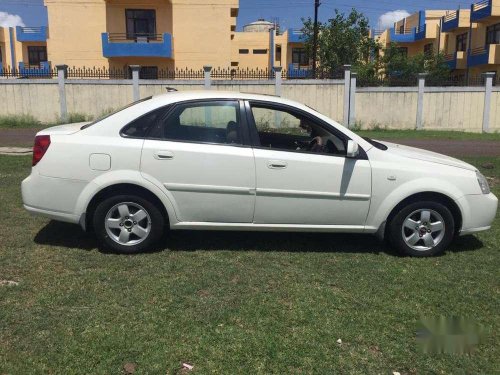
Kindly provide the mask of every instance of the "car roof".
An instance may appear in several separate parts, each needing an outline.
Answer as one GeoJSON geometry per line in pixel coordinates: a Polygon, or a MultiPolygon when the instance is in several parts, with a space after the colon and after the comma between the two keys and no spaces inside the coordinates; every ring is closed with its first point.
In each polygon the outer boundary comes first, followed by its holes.
{"type": "Polygon", "coordinates": [[[153,96],[153,100],[157,101],[174,103],[180,101],[211,99],[225,99],[248,100],[256,100],[267,101],[291,105],[298,107],[304,107],[303,104],[276,96],[272,95],[245,93],[234,91],[201,90],[196,91],[173,91],[166,93],[153,96]]]}

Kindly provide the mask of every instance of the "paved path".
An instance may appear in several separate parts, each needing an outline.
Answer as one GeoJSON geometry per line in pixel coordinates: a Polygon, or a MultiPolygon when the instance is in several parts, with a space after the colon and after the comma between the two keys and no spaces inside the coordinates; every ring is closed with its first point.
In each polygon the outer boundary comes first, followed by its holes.
{"type": "Polygon", "coordinates": [[[40,129],[0,129],[0,147],[32,147],[35,135],[40,129]]]}
{"type": "Polygon", "coordinates": [[[16,155],[18,156],[29,155],[33,152],[31,148],[11,147],[0,147],[0,155],[16,155]]]}
{"type": "Polygon", "coordinates": [[[460,140],[438,139],[386,139],[386,141],[424,149],[455,157],[466,156],[491,156],[496,157],[500,156],[500,141],[484,140],[460,140]]]}
{"type": "MultiPolygon", "coordinates": [[[[384,139],[387,141],[397,143],[441,153],[446,155],[458,157],[463,156],[487,156],[500,157],[500,142],[488,140],[457,140],[435,139],[384,139]]],[[[32,147],[34,136],[39,129],[0,129],[0,147],[32,147]]]]}

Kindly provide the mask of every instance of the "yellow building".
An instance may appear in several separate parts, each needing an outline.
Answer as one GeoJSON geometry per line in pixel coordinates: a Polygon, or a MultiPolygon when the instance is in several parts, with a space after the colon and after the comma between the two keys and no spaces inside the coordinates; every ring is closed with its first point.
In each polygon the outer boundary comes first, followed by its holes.
{"type": "Polygon", "coordinates": [[[396,43],[403,53],[412,56],[418,53],[435,52],[439,51],[444,55],[447,63],[455,76],[477,76],[485,72],[495,72],[500,76],[500,0],[483,0],[471,5],[470,9],[446,10],[426,10],[415,13],[395,23],[393,28],[373,33],[375,40],[379,42],[382,47],[386,47],[392,42],[396,43]]]}
{"type": "Polygon", "coordinates": [[[12,27],[0,28],[0,71],[7,67],[18,70],[22,75],[26,75],[31,71],[36,70],[40,71],[40,69],[46,73],[50,70],[48,62],[46,41],[47,39],[47,27],[12,27]]]}
{"type": "Polygon", "coordinates": [[[301,33],[293,30],[279,32],[279,26],[262,20],[246,25],[241,32],[236,32],[236,21],[239,10],[239,0],[212,0],[208,2],[192,0],[44,0],[48,15],[49,26],[41,28],[0,29],[0,42],[1,62],[4,66],[27,67],[43,69],[61,64],[79,68],[88,67],[123,70],[132,65],[142,66],[141,75],[150,78],[158,77],[158,70],[188,69],[199,70],[206,65],[228,69],[271,69],[275,66],[304,70],[309,68],[309,60],[306,56],[301,33]]]}
{"type": "Polygon", "coordinates": [[[376,34],[376,38],[383,47],[387,47],[392,42],[396,43],[401,49],[402,53],[408,56],[413,56],[419,53],[441,50],[443,46],[440,33],[440,24],[441,18],[449,12],[445,10],[424,10],[415,13],[395,23],[393,28],[388,29],[376,34]]]}

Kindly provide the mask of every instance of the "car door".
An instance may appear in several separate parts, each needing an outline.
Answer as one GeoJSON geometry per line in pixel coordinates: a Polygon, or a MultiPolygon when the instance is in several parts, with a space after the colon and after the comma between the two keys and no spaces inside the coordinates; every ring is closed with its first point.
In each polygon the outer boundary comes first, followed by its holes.
{"type": "Polygon", "coordinates": [[[247,102],[246,107],[254,150],[256,169],[256,201],[254,223],[263,224],[332,225],[341,226],[364,226],[369,207],[371,194],[371,171],[370,164],[363,150],[357,158],[346,158],[347,136],[308,113],[291,107],[269,102],[247,102]]]}
{"type": "Polygon", "coordinates": [[[141,172],[145,178],[161,183],[168,191],[173,202],[178,221],[185,222],[252,223],[255,198],[255,167],[252,149],[249,145],[245,118],[242,114],[243,103],[235,100],[211,100],[179,103],[173,106],[159,122],[144,142],[141,160],[141,172]]]}

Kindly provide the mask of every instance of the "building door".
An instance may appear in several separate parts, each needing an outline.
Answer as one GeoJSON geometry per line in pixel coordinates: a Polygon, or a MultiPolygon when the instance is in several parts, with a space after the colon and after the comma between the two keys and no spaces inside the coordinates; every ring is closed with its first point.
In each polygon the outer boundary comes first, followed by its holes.
{"type": "Polygon", "coordinates": [[[47,50],[45,46],[28,46],[28,54],[29,66],[32,67],[40,67],[40,64],[47,61],[47,50]]]}
{"type": "Polygon", "coordinates": [[[156,37],[156,14],[155,10],[127,9],[126,12],[126,26],[127,38],[130,39],[144,38],[149,39],[156,37]]]}

